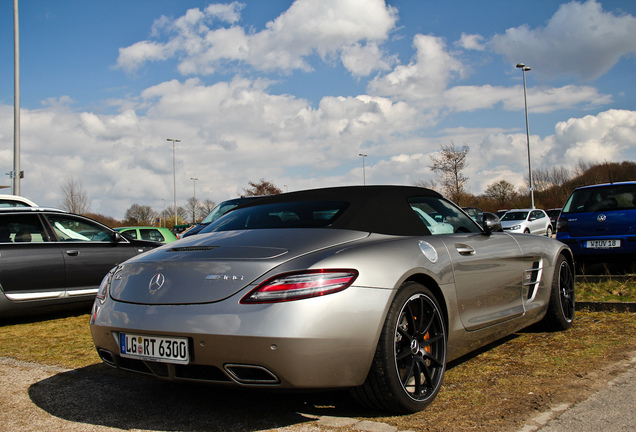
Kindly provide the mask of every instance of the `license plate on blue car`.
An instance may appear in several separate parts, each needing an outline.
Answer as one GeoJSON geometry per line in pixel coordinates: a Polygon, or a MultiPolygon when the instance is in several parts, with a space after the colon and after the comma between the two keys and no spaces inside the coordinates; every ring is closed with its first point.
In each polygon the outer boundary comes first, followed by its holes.
{"type": "Polygon", "coordinates": [[[125,333],[121,332],[119,336],[120,353],[122,357],[133,358],[144,360],[178,364],[189,364],[189,358],[188,339],[181,337],[150,336],[125,333]]]}
{"type": "Polygon", "coordinates": [[[614,239],[612,240],[589,240],[585,242],[585,247],[588,249],[600,249],[621,248],[621,239],[614,239]]]}

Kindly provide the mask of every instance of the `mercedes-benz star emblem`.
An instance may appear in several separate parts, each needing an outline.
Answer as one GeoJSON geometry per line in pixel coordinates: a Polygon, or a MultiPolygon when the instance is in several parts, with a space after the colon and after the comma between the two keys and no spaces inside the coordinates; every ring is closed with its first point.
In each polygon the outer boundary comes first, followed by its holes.
{"type": "Polygon", "coordinates": [[[156,273],[151,279],[149,283],[149,292],[152,294],[156,293],[159,289],[161,289],[165,282],[165,276],[161,273],[156,273]]]}
{"type": "Polygon", "coordinates": [[[602,222],[606,221],[606,215],[602,214],[601,214],[597,216],[597,220],[598,222],[602,222]]]}

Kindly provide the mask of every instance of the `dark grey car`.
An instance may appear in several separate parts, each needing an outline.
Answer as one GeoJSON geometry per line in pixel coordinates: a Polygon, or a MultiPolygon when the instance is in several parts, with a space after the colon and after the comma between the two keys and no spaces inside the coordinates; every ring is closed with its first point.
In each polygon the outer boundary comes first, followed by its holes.
{"type": "Polygon", "coordinates": [[[33,207],[29,208],[0,208],[0,317],[26,308],[93,300],[102,279],[113,266],[141,253],[161,245],[161,243],[129,240],[107,227],[91,219],[58,210],[33,207]]]}

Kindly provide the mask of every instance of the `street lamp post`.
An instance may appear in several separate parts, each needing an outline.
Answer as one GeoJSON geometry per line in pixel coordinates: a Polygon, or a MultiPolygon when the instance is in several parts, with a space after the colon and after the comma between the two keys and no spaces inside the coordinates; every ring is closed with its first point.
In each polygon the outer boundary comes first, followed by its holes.
{"type": "Polygon", "coordinates": [[[532,171],[531,162],[530,142],[529,137],[529,127],[528,112],[527,99],[526,82],[525,73],[531,70],[531,68],[526,66],[524,63],[519,63],[515,66],[521,69],[523,77],[524,98],[525,114],[526,126],[527,148],[528,158],[529,180],[530,187],[531,205],[532,210],[535,208],[534,193],[534,187],[532,171]]]}
{"type": "Polygon", "coordinates": [[[165,226],[166,207],[166,203],[164,198],[162,198],[163,204],[163,209],[162,218],[161,218],[163,223],[162,224],[162,225],[165,229],[166,224],[165,226]]]}
{"type": "Polygon", "coordinates": [[[196,215],[195,217],[197,207],[196,194],[196,181],[199,179],[197,178],[191,178],[189,179],[193,180],[193,195],[194,199],[193,206],[193,223],[196,223],[196,215]]]}
{"type": "Polygon", "coordinates": [[[366,178],[365,161],[365,157],[369,156],[366,154],[360,153],[359,156],[362,157],[363,176],[363,185],[366,185],[366,178]]]}
{"type": "Polygon", "coordinates": [[[18,0],[14,0],[14,154],[13,171],[10,173],[12,182],[12,193],[15,195],[21,195],[20,182],[22,172],[20,169],[20,72],[19,49],[19,28],[18,5],[18,0]]]}
{"type": "Polygon", "coordinates": [[[174,202],[174,225],[177,225],[177,204],[176,179],[176,166],[175,147],[175,143],[182,141],[179,139],[174,139],[168,138],[167,141],[172,141],[173,147],[173,180],[174,202]]]}

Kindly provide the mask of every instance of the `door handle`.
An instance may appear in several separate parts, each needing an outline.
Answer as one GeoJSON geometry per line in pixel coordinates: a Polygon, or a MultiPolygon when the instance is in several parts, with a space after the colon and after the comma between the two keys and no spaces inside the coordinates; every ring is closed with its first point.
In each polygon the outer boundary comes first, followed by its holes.
{"type": "Polygon", "coordinates": [[[461,244],[456,244],[456,249],[460,255],[473,255],[475,254],[475,250],[471,247],[467,245],[461,244]]]}
{"type": "Polygon", "coordinates": [[[66,253],[67,255],[72,256],[78,256],[80,252],[78,251],[80,250],[67,250],[66,253]]]}

